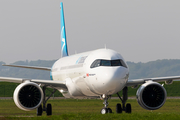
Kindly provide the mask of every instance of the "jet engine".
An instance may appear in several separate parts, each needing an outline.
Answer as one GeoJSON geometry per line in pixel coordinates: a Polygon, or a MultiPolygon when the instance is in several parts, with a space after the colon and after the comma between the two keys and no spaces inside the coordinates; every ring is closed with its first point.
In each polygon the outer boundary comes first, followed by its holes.
{"type": "Polygon", "coordinates": [[[41,88],[38,84],[28,81],[27,81],[23,83],[22,83],[18,86],[16,88],[14,92],[13,98],[15,103],[17,106],[19,108],[23,110],[28,111],[35,109],[39,107],[43,99],[43,92],[41,88]]]}
{"type": "Polygon", "coordinates": [[[167,93],[166,92],[165,88],[160,84],[156,82],[150,81],[147,82],[140,86],[136,94],[137,100],[140,106],[144,108],[145,109],[150,110],[154,110],[158,109],[163,106],[166,100],[167,93]]]}

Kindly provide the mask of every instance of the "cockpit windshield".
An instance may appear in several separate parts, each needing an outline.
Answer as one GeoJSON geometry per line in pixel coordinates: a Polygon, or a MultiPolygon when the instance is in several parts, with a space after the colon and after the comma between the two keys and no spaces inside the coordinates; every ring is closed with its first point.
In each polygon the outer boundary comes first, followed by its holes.
{"type": "Polygon", "coordinates": [[[95,60],[91,65],[90,68],[93,68],[101,66],[122,66],[126,68],[127,68],[127,67],[123,60],[119,59],[115,60],[108,60],[99,59],[95,60]]]}

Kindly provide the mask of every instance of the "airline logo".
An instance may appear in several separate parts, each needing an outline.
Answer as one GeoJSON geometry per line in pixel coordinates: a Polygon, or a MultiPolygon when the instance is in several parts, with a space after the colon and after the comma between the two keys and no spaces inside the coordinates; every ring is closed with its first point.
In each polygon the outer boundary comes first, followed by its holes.
{"type": "Polygon", "coordinates": [[[87,73],[86,76],[88,77],[97,75],[95,74],[91,74],[87,73]]]}
{"type": "Polygon", "coordinates": [[[67,52],[66,49],[67,51],[66,45],[65,36],[65,32],[64,25],[61,30],[61,40],[62,38],[61,43],[61,55],[63,56],[67,56],[67,52]]]}

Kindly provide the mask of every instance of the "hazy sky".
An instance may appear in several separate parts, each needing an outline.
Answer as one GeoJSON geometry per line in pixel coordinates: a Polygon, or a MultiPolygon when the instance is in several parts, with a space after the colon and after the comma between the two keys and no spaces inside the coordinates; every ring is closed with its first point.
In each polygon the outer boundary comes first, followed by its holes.
{"type": "Polygon", "coordinates": [[[65,15],[66,29],[69,53],[74,54],[76,50],[78,53],[88,51],[100,48],[104,48],[105,44],[109,48],[118,51],[124,57],[126,61],[141,62],[146,62],[161,59],[180,59],[180,0],[113,0],[109,1],[105,0],[91,0],[87,1],[83,0],[0,0],[0,61],[3,61],[7,63],[11,63],[20,60],[49,60],[58,59],[60,56],[60,16],[59,5],[61,1],[63,2],[65,15]]]}

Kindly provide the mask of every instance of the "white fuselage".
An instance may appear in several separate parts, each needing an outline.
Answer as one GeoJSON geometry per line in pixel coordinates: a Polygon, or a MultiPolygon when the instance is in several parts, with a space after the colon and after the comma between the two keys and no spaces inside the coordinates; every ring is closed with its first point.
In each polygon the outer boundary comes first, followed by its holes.
{"type": "Polygon", "coordinates": [[[70,56],[64,57],[55,62],[55,63],[52,68],[51,75],[52,79],[55,81],[65,81],[67,86],[68,90],[59,89],[59,91],[63,93],[64,96],[68,98],[73,97],[71,98],[94,97],[99,96],[103,94],[110,95],[114,94],[122,90],[125,86],[127,82],[129,74],[129,71],[126,63],[121,55],[115,51],[108,49],[100,49],[92,51],[70,56]],[[116,63],[112,60],[117,60],[122,62],[124,64],[118,65],[120,63],[116,63]],[[101,63],[101,66],[98,62],[101,61],[106,62],[106,66],[101,63]],[[107,63],[111,63],[111,59],[114,63],[111,65],[107,63]]]}

